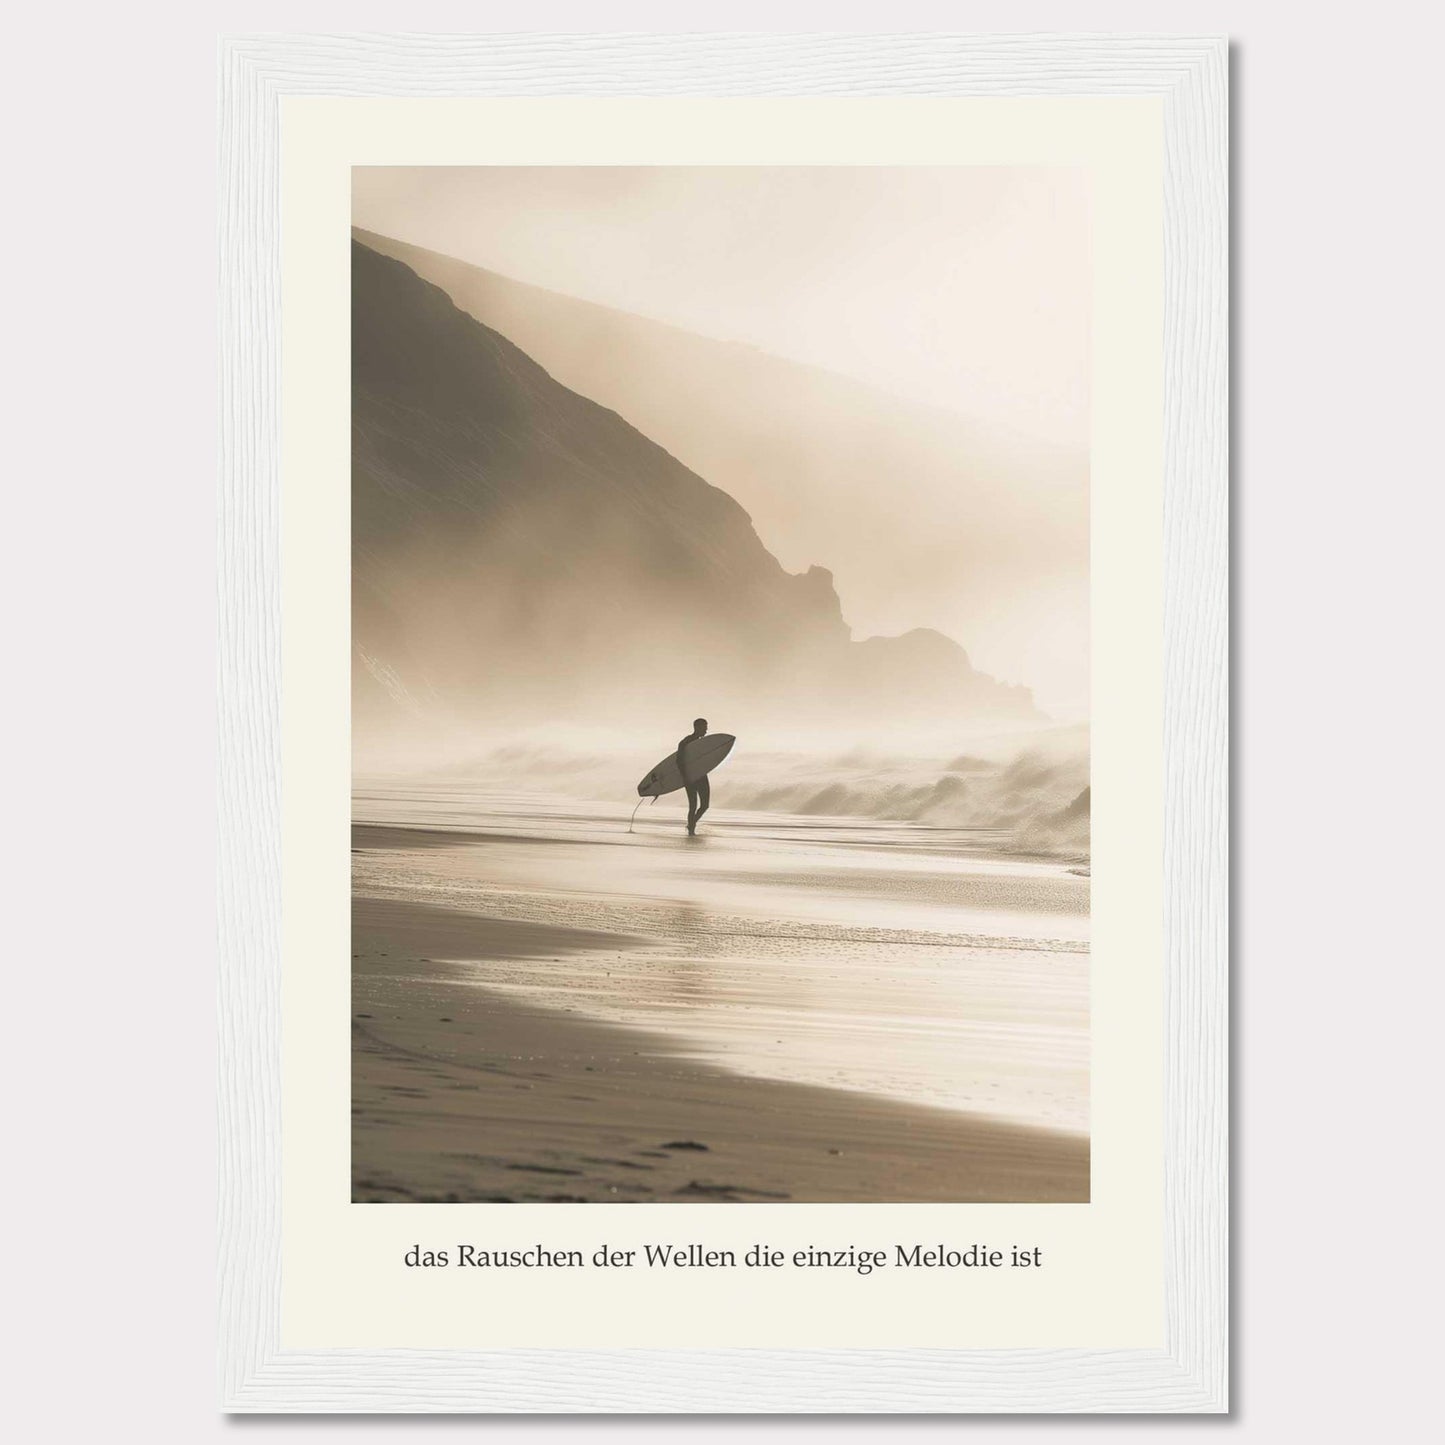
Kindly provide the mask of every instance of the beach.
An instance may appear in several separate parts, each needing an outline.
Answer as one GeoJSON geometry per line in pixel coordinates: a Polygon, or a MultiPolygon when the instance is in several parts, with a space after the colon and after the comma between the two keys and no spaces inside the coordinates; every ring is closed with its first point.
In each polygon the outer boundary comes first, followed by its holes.
{"type": "Polygon", "coordinates": [[[353,1197],[360,1201],[939,1201],[1084,1201],[1088,1199],[1088,877],[1064,860],[1012,854],[991,834],[882,820],[713,809],[694,840],[685,835],[674,798],[643,809],[628,832],[628,807],[435,781],[358,779],[353,808],[353,1197]]]}

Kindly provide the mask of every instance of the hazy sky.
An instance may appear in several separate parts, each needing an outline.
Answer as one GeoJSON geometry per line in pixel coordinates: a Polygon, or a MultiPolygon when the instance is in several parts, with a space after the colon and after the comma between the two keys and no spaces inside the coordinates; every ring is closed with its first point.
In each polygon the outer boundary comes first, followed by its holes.
{"type": "MultiPolygon", "coordinates": [[[[1035,449],[1054,457],[1053,471],[1088,486],[1090,254],[1087,184],[1082,172],[1065,168],[411,167],[353,170],[354,224],[547,289],[837,372],[908,400],[956,412],[1022,455],[1035,449]]],[[[982,609],[942,567],[901,561],[912,586],[898,589],[896,615],[854,588],[837,544],[803,548],[807,559],[835,568],[845,615],[864,631],[936,625],[973,650],[977,663],[1010,680],[1029,684],[1054,716],[1080,718],[1087,710],[1087,526],[1074,532],[1068,557],[1054,556],[982,609]]],[[[945,558],[959,537],[984,533],[963,517],[946,468],[911,479],[910,512],[938,512],[933,538],[945,558]]],[[[973,575],[983,577],[975,547],[973,575]]]]}
{"type": "Polygon", "coordinates": [[[1081,172],[1060,168],[744,168],[408,168],[358,168],[354,173],[354,223],[531,283],[854,376],[908,398],[1028,431],[1051,445],[1086,451],[1089,266],[1086,187],[1081,172]]]}

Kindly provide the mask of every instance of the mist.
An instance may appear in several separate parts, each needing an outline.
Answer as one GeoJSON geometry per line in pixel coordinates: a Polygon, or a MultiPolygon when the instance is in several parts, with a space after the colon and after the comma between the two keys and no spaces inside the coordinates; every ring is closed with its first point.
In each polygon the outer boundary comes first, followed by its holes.
{"type": "Polygon", "coordinates": [[[357,243],[353,257],[353,708],[355,749],[363,765],[407,755],[449,757],[466,739],[587,730],[591,737],[672,740],[699,715],[769,746],[791,739],[835,745],[869,736],[947,745],[973,725],[1044,722],[1029,692],[979,671],[956,642],[928,628],[857,641],[846,623],[828,570],[791,573],[765,548],[744,509],[616,414],[564,387],[502,335],[482,325],[404,265],[357,243]]]}
{"type": "Polygon", "coordinates": [[[1088,206],[1080,174],[1047,168],[757,170],[753,169],[363,169],[354,172],[354,217],[366,241],[442,287],[455,304],[514,343],[567,388],[610,409],[741,506],[764,547],[789,574],[826,569],[848,637],[860,640],[929,628],[959,644],[982,673],[1029,689],[1039,710],[1061,720],[1088,716],[1088,206]]]}

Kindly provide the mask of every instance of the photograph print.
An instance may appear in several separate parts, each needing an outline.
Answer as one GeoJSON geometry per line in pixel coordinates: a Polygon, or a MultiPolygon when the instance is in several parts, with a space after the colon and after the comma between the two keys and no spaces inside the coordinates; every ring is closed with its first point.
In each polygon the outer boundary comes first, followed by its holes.
{"type": "Polygon", "coordinates": [[[1071,167],[509,167],[352,169],[352,1079],[351,1198],[356,1202],[1087,1202],[1090,1197],[1090,229],[1087,174],[1071,167]]]}

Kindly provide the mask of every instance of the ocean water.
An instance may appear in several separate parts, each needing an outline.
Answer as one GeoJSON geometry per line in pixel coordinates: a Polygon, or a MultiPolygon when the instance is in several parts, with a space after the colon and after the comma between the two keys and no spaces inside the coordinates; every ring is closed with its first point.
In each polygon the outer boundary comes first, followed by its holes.
{"type": "Polygon", "coordinates": [[[403,779],[360,779],[354,795],[353,889],[361,896],[405,900],[498,919],[613,935],[616,945],[542,951],[526,957],[464,957],[453,944],[444,961],[475,967],[476,984],[552,1009],[647,1030],[667,1049],[740,1073],[880,1095],[1077,1132],[1088,1131],[1089,878],[1067,864],[1006,853],[1000,834],[881,820],[712,809],[695,839],[686,837],[680,797],[643,805],[629,833],[630,806],[403,779]]]}

